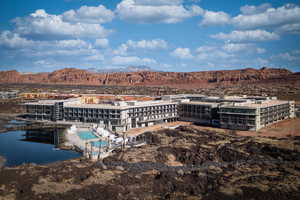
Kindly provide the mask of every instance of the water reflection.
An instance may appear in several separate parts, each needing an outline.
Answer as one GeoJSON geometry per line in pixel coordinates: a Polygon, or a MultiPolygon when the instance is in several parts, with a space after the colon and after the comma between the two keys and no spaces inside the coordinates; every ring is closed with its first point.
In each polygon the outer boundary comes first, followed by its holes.
{"type": "Polygon", "coordinates": [[[58,150],[57,148],[60,144],[64,142],[64,136],[61,129],[47,129],[46,130],[22,131],[12,131],[0,134],[0,156],[5,157],[7,161],[5,166],[14,166],[19,165],[25,163],[29,163],[44,164],[74,158],[82,156],[78,153],[73,151],[58,150]]]}
{"type": "Polygon", "coordinates": [[[55,145],[55,147],[57,147],[64,142],[64,136],[62,130],[56,129],[52,130],[27,130],[25,134],[23,139],[20,139],[23,141],[39,143],[50,144],[55,145]]]}

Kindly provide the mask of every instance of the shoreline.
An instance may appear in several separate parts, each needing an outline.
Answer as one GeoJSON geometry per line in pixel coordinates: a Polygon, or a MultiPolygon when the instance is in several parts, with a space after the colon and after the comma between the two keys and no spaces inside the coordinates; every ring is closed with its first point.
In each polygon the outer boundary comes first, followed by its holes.
{"type": "Polygon", "coordinates": [[[6,162],[6,158],[4,156],[0,155],[0,169],[5,167],[6,162]]]}
{"type": "MultiPolygon", "coordinates": [[[[36,122],[17,117],[20,114],[12,114],[0,113],[0,135],[3,134],[14,131],[21,131],[32,130],[45,129],[66,128],[68,127],[68,125],[62,124],[55,124],[44,122],[36,122]],[[9,127],[5,127],[10,124],[9,122],[12,120],[30,122],[30,124],[23,124],[19,125],[16,123],[12,123],[11,125],[13,126],[9,127]]],[[[3,155],[0,155],[0,169],[4,169],[11,168],[19,167],[25,165],[31,164],[39,166],[47,166],[56,163],[61,163],[66,161],[81,158],[82,160],[82,155],[81,155],[77,158],[70,159],[52,162],[46,163],[47,164],[31,163],[26,163],[14,166],[6,166],[7,160],[3,155]]],[[[67,146],[63,143],[58,146],[59,151],[70,151],[78,153],[81,153],[76,148],[67,146]]]]}

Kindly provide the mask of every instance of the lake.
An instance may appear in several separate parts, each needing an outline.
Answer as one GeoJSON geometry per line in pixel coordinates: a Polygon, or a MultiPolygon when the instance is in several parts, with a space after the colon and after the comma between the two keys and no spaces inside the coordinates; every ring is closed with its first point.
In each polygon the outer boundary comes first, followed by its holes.
{"type": "Polygon", "coordinates": [[[5,157],[7,161],[5,166],[15,166],[20,165],[24,163],[29,163],[44,164],[76,158],[81,156],[81,154],[77,152],[73,151],[69,151],[57,149],[56,146],[60,141],[58,135],[62,135],[56,130],[46,130],[48,131],[41,130],[36,131],[12,131],[0,134],[0,156],[5,157]]]}

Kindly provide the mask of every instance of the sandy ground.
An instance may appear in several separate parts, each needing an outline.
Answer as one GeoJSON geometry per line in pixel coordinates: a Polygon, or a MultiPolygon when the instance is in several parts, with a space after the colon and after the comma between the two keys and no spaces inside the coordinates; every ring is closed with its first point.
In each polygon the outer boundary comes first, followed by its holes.
{"type": "Polygon", "coordinates": [[[281,138],[293,136],[300,136],[300,118],[296,118],[294,119],[290,119],[279,122],[263,128],[258,131],[236,131],[227,129],[215,128],[213,127],[193,125],[192,127],[198,130],[205,131],[212,131],[220,133],[236,134],[242,136],[255,136],[270,137],[274,137],[281,138]]]}
{"type": "Polygon", "coordinates": [[[235,132],[239,135],[244,136],[257,136],[274,137],[283,138],[281,137],[296,136],[300,136],[300,118],[296,118],[294,119],[290,119],[279,122],[263,128],[256,132],[252,131],[239,131],[235,132]]]}

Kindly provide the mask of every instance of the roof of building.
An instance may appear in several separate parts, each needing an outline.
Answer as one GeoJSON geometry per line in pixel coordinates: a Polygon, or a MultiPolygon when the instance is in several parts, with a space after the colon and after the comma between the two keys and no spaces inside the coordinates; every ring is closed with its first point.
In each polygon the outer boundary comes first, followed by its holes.
{"type": "Polygon", "coordinates": [[[68,103],[63,107],[81,108],[87,108],[110,109],[123,109],[136,108],[150,106],[164,105],[177,104],[176,102],[166,101],[150,101],[148,102],[137,102],[133,105],[129,105],[127,104],[123,105],[101,104],[92,104],[74,103],[68,103]]]}
{"type": "Polygon", "coordinates": [[[182,104],[197,105],[205,105],[217,107],[220,103],[213,102],[209,102],[195,101],[192,101],[188,102],[182,102],[182,104]]]}
{"type": "Polygon", "coordinates": [[[236,103],[232,105],[222,105],[222,107],[240,108],[255,108],[253,109],[260,108],[264,108],[278,105],[290,103],[288,101],[274,100],[266,100],[264,101],[257,101],[241,103],[236,103]]]}

